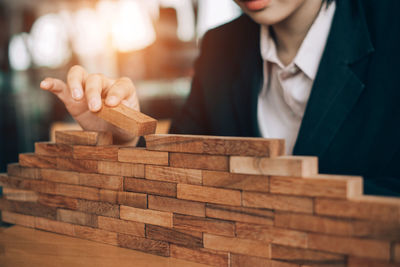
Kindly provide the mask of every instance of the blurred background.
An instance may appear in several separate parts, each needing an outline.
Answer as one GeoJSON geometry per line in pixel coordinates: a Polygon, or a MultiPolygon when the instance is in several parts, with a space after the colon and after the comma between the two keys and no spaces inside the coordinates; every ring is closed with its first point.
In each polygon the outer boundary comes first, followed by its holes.
{"type": "Polygon", "coordinates": [[[38,85],[42,79],[49,76],[65,80],[68,69],[75,64],[81,65],[91,73],[103,73],[110,77],[128,76],[133,80],[137,88],[141,106],[143,112],[160,120],[167,121],[178,111],[190,91],[190,85],[193,74],[193,64],[199,53],[199,44],[204,33],[209,29],[225,23],[240,15],[240,10],[231,0],[64,0],[0,0],[0,172],[5,172],[7,163],[18,161],[18,153],[33,151],[34,142],[51,140],[50,129],[75,126],[72,118],[68,115],[61,102],[51,94],[40,90],[38,85]]]}

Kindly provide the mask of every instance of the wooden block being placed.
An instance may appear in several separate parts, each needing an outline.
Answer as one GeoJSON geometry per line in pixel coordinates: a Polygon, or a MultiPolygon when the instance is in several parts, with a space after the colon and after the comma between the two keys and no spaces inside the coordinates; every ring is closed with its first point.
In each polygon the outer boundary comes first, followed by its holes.
{"type": "Polygon", "coordinates": [[[79,238],[86,239],[97,242],[113,245],[118,245],[117,233],[115,233],[99,229],[83,226],[78,225],[74,225],[74,228],[75,236],[79,238]]]}
{"type": "Polygon", "coordinates": [[[41,177],[40,169],[27,167],[24,167],[17,163],[12,163],[14,164],[8,164],[7,167],[7,171],[8,175],[17,177],[21,177],[31,179],[40,179],[41,177]]]}
{"type": "Polygon", "coordinates": [[[264,258],[251,256],[235,254],[230,254],[230,257],[231,267],[245,267],[249,266],[254,267],[264,267],[268,266],[275,267],[299,267],[299,265],[280,261],[276,261],[264,258]]]}
{"type": "Polygon", "coordinates": [[[94,187],[103,189],[118,190],[122,190],[123,188],[123,177],[121,176],[104,175],[98,174],[84,173],[80,173],[79,176],[79,184],[85,186],[94,187]]]}
{"type": "Polygon", "coordinates": [[[243,191],[242,194],[242,205],[245,207],[261,208],[277,210],[289,211],[305,213],[313,213],[313,198],[281,195],[270,194],[266,193],[260,193],[243,191]]]}
{"type": "Polygon", "coordinates": [[[50,220],[43,218],[36,217],[35,220],[35,228],[42,230],[48,231],[52,232],[66,235],[73,236],[75,235],[74,231],[74,227],[72,224],[56,221],[50,220]]]}
{"type": "Polygon", "coordinates": [[[97,227],[98,225],[98,221],[97,216],[78,211],[66,210],[62,209],[58,209],[57,212],[57,220],[60,221],[68,223],[82,225],[86,226],[97,227]]]}
{"type": "Polygon", "coordinates": [[[173,219],[173,224],[174,228],[183,230],[194,231],[209,233],[227,236],[235,236],[235,226],[233,222],[219,220],[200,217],[190,216],[184,215],[174,214],[173,219]]]}
{"type": "Polygon", "coordinates": [[[180,199],[192,200],[195,201],[213,203],[218,204],[222,204],[234,206],[241,206],[241,193],[237,190],[223,189],[208,187],[194,185],[182,184],[178,184],[177,189],[177,197],[180,199]]]}
{"type": "Polygon", "coordinates": [[[81,160],[69,158],[57,158],[57,169],[61,170],[70,171],[82,172],[89,173],[97,173],[98,171],[98,162],[94,160],[81,160]]]}
{"type": "Polygon", "coordinates": [[[174,152],[194,153],[199,154],[228,155],[255,156],[272,157],[284,155],[285,146],[284,148],[284,140],[255,138],[229,137],[182,135],[168,135],[150,135],[146,136],[146,147],[150,150],[154,150],[174,152]]]}
{"type": "Polygon", "coordinates": [[[152,225],[146,225],[146,237],[150,239],[155,240],[163,241],[174,244],[192,248],[199,248],[203,246],[202,237],[199,237],[194,234],[188,233],[183,232],[175,229],[166,228],[158,226],[152,225]]]}
{"type": "Polygon", "coordinates": [[[118,242],[119,246],[126,248],[142,251],[144,252],[166,257],[169,257],[170,253],[169,249],[169,245],[167,242],[154,240],[123,234],[118,234],[118,242]]]}
{"type": "Polygon", "coordinates": [[[173,214],[169,212],[157,211],[153,210],[141,209],[120,205],[120,218],[124,220],[128,220],[137,222],[168,227],[172,227],[173,223],[173,214]]]}
{"type": "Polygon", "coordinates": [[[217,267],[229,267],[229,257],[228,253],[204,249],[192,249],[171,244],[170,247],[171,253],[171,257],[175,258],[204,264],[217,267]]]}
{"type": "Polygon", "coordinates": [[[79,183],[79,173],[75,172],[67,171],[63,171],[51,169],[41,169],[41,175],[43,180],[51,181],[52,182],[70,184],[78,185],[79,183]]]}
{"type": "Polygon", "coordinates": [[[98,219],[98,227],[101,229],[106,230],[112,232],[127,234],[141,237],[145,237],[145,224],[143,223],[128,221],[121,220],[107,217],[99,216],[98,219]]]}
{"type": "Polygon", "coordinates": [[[35,145],[35,154],[39,155],[57,157],[72,157],[73,153],[72,146],[64,144],[58,144],[50,142],[36,142],[35,145]]]}
{"type": "Polygon", "coordinates": [[[34,228],[35,226],[35,217],[32,216],[19,214],[7,211],[2,211],[1,214],[1,219],[4,223],[5,222],[12,224],[15,224],[27,227],[34,228]]]}
{"type": "Polygon", "coordinates": [[[93,201],[83,200],[84,199],[79,199],[78,201],[78,205],[77,209],[80,211],[87,213],[99,215],[116,218],[119,218],[119,205],[117,205],[109,203],[93,201]]]}
{"type": "Polygon", "coordinates": [[[118,151],[119,147],[117,146],[73,146],[73,158],[76,159],[97,160],[104,160],[117,161],[118,159],[118,151]]]}
{"type": "Polygon", "coordinates": [[[243,174],[238,174],[226,172],[207,171],[203,171],[202,176],[203,174],[203,185],[207,186],[227,188],[244,190],[248,191],[269,192],[269,176],[263,176],[243,174]]]}
{"type": "Polygon", "coordinates": [[[62,208],[74,210],[78,208],[77,207],[78,200],[73,198],[63,196],[55,195],[43,194],[39,194],[38,199],[38,203],[39,203],[45,206],[53,207],[58,208],[62,208]]]}
{"type": "Polygon", "coordinates": [[[99,173],[113,175],[124,176],[133,177],[144,178],[144,165],[142,164],[120,163],[118,162],[98,161],[98,169],[99,173]]]}
{"type": "Polygon", "coordinates": [[[116,107],[109,107],[103,104],[101,110],[95,114],[99,117],[103,119],[113,125],[135,136],[142,136],[155,133],[157,122],[156,120],[138,111],[132,109],[122,104],[121,104],[116,107]]]}
{"type": "Polygon", "coordinates": [[[230,252],[252,256],[256,256],[266,258],[270,258],[270,244],[263,242],[254,240],[250,240],[233,237],[228,237],[209,234],[205,233],[203,237],[204,247],[206,248],[230,252]]]}
{"type": "Polygon", "coordinates": [[[118,192],[117,195],[117,203],[121,205],[129,206],[137,208],[146,209],[147,207],[147,194],[128,192],[118,192]]]}
{"type": "Polygon", "coordinates": [[[362,177],[352,177],[328,175],[315,175],[317,176],[304,178],[296,177],[290,177],[274,176],[270,178],[270,192],[272,193],[292,195],[319,197],[344,198],[344,199],[362,195],[363,189],[363,182],[362,177]]]}
{"type": "Polygon", "coordinates": [[[195,216],[201,217],[205,217],[205,203],[202,203],[177,199],[173,198],[163,197],[159,196],[149,195],[148,198],[148,208],[150,209],[170,212],[195,216]]]}
{"type": "Polygon", "coordinates": [[[202,171],[193,169],[176,168],[170,167],[157,166],[145,165],[145,178],[151,180],[155,180],[171,182],[188,184],[201,185],[202,183],[202,171]]]}
{"type": "Polygon", "coordinates": [[[235,173],[265,175],[294,176],[303,177],[314,175],[318,173],[318,159],[315,157],[310,157],[288,156],[274,158],[260,157],[237,157],[235,156],[230,158],[230,172],[235,173]]]}
{"type": "Polygon", "coordinates": [[[36,192],[32,191],[18,189],[3,187],[3,198],[7,200],[11,200],[23,202],[36,202],[38,199],[38,195],[36,192]]]}
{"type": "Polygon", "coordinates": [[[56,131],[55,135],[56,143],[61,144],[76,145],[99,146],[103,146],[112,145],[112,134],[109,132],[104,132],[82,131],[56,131]]]}
{"type": "Polygon", "coordinates": [[[192,169],[212,170],[219,171],[229,171],[229,157],[226,156],[210,155],[192,154],[184,153],[170,153],[170,166],[173,167],[192,169]]]}
{"type": "Polygon", "coordinates": [[[166,167],[169,163],[169,156],[168,152],[150,151],[146,149],[142,148],[130,147],[126,147],[128,148],[120,148],[118,152],[118,161],[123,162],[133,163],[137,163],[153,165],[166,165],[166,167]]]}
{"type": "Polygon", "coordinates": [[[157,195],[165,196],[176,197],[177,193],[177,184],[173,183],[164,182],[147,180],[147,179],[124,178],[124,190],[127,191],[157,195]]]}
{"type": "Polygon", "coordinates": [[[46,156],[36,155],[32,153],[28,153],[26,154],[19,154],[19,164],[22,166],[26,167],[45,168],[56,169],[57,167],[57,158],[53,157],[46,156]]]}

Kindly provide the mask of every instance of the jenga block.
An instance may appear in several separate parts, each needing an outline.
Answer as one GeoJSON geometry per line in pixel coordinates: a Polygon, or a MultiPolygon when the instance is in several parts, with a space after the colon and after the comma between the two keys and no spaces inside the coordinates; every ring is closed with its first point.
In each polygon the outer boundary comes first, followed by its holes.
{"type": "Polygon", "coordinates": [[[272,244],[271,247],[271,259],[276,260],[280,260],[285,261],[289,263],[298,264],[302,266],[332,266],[345,264],[345,256],[331,253],[312,250],[272,244]]]}
{"type": "Polygon", "coordinates": [[[283,140],[273,139],[252,138],[234,137],[201,136],[184,135],[150,135],[146,136],[146,145],[149,150],[154,150],[176,152],[221,155],[231,155],[256,156],[273,157],[283,155],[285,149],[283,140]]]}
{"type": "Polygon", "coordinates": [[[98,227],[101,229],[106,230],[112,232],[127,234],[141,237],[145,237],[145,224],[136,222],[126,221],[108,217],[99,216],[98,219],[98,227]]]}
{"type": "Polygon", "coordinates": [[[227,236],[235,236],[235,226],[232,222],[213,219],[199,217],[184,215],[174,214],[173,219],[173,227],[177,229],[202,232],[215,234],[227,236]]]}
{"type": "Polygon", "coordinates": [[[207,204],[206,209],[206,216],[212,218],[216,218],[224,220],[259,224],[268,225],[274,225],[274,214],[272,211],[268,210],[257,209],[241,207],[237,207],[227,206],[221,205],[207,204]]]}
{"type": "Polygon", "coordinates": [[[131,191],[135,192],[152,194],[156,195],[176,197],[177,193],[177,185],[174,183],[162,182],[158,181],[154,181],[143,179],[128,178],[124,178],[124,190],[127,191],[131,191]]]}
{"type": "Polygon", "coordinates": [[[8,175],[13,176],[26,178],[33,179],[39,179],[41,178],[40,169],[34,168],[24,167],[19,164],[15,163],[11,164],[8,164],[7,167],[7,171],[8,175]]]}
{"type": "Polygon", "coordinates": [[[352,221],[353,231],[353,236],[358,237],[374,239],[396,240],[400,240],[400,223],[396,222],[387,222],[383,223],[378,221],[352,221]]]}
{"type": "Polygon", "coordinates": [[[80,174],[79,175],[79,184],[85,186],[94,187],[103,189],[118,190],[122,190],[123,188],[123,177],[121,176],[104,175],[98,174],[82,173],[80,174]]]}
{"type": "Polygon", "coordinates": [[[205,217],[205,204],[203,203],[196,202],[177,199],[158,196],[148,195],[148,208],[150,209],[170,212],[195,216],[201,217],[205,217]]]}
{"type": "Polygon", "coordinates": [[[122,104],[121,104],[116,107],[108,107],[107,105],[103,105],[101,110],[95,114],[106,121],[115,126],[122,129],[127,132],[135,136],[142,136],[155,133],[157,122],[156,120],[138,111],[132,109],[122,104]]]}
{"type": "Polygon", "coordinates": [[[399,267],[400,265],[400,264],[386,261],[374,260],[366,258],[363,258],[353,257],[352,256],[348,258],[347,266],[350,267],[399,267]]]}
{"type": "Polygon", "coordinates": [[[318,159],[314,157],[284,156],[275,158],[259,157],[235,157],[230,157],[230,172],[235,173],[265,175],[295,176],[304,177],[317,174],[318,172],[318,159]]]}
{"type": "Polygon", "coordinates": [[[11,224],[15,224],[27,227],[34,228],[35,226],[35,217],[27,215],[18,214],[13,212],[6,211],[2,211],[1,214],[1,221],[6,222],[11,224]]]}
{"type": "Polygon", "coordinates": [[[313,201],[311,198],[303,197],[295,197],[283,195],[277,195],[273,194],[261,193],[250,192],[244,191],[242,194],[242,204],[246,207],[263,208],[277,210],[289,211],[305,213],[313,213],[313,201]]]}
{"type": "Polygon", "coordinates": [[[219,267],[229,267],[229,258],[228,253],[220,252],[204,249],[192,249],[171,244],[170,247],[171,253],[171,257],[184,260],[205,264],[212,266],[219,267]]]}
{"type": "Polygon", "coordinates": [[[20,154],[19,157],[19,164],[22,166],[27,167],[46,168],[50,168],[54,169],[57,168],[57,158],[53,157],[37,155],[30,153],[26,153],[28,154],[20,154]]]}
{"type": "Polygon", "coordinates": [[[144,166],[143,164],[139,164],[123,163],[115,162],[99,161],[98,164],[98,169],[99,173],[112,175],[123,176],[142,178],[144,178],[144,166]]]}
{"type": "Polygon", "coordinates": [[[42,205],[51,207],[60,208],[70,209],[74,210],[77,209],[77,203],[78,203],[77,199],[72,198],[63,196],[53,195],[43,194],[39,194],[38,199],[38,203],[42,204],[42,205]]]}
{"type": "Polygon", "coordinates": [[[212,170],[219,171],[229,171],[229,157],[226,156],[210,155],[192,154],[184,153],[170,153],[170,166],[173,167],[192,169],[212,170]]]}
{"type": "Polygon", "coordinates": [[[24,189],[30,189],[30,185],[31,183],[24,179],[11,176],[10,176],[6,174],[0,174],[0,186],[3,187],[15,188],[24,189]]]}
{"type": "Polygon", "coordinates": [[[96,227],[98,226],[98,220],[96,215],[90,214],[78,211],[66,210],[62,209],[58,209],[57,212],[57,220],[60,221],[68,223],[87,226],[96,227]]]}
{"type": "Polygon", "coordinates": [[[171,229],[163,227],[151,225],[146,225],[146,237],[150,239],[155,240],[163,241],[174,244],[192,248],[199,248],[203,246],[202,238],[189,233],[185,233],[175,229],[171,229]]]}
{"type": "Polygon", "coordinates": [[[386,260],[390,260],[390,243],[387,241],[383,241],[363,239],[359,239],[343,237],[339,237],[317,234],[308,234],[308,244],[309,248],[314,249],[330,252],[355,256],[377,259],[386,260]]]}
{"type": "Polygon", "coordinates": [[[219,204],[231,205],[236,206],[241,206],[241,196],[240,191],[227,189],[223,189],[208,187],[194,185],[182,184],[178,184],[177,189],[177,196],[179,199],[183,199],[204,202],[219,204]]]}
{"type": "Polygon", "coordinates": [[[55,135],[56,143],[61,144],[75,145],[98,146],[103,146],[112,145],[112,134],[109,132],[102,132],[80,131],[56,131],[55,135]]]}
{"type": "Polygon", "coordinates": [[[118,192],[117,196],[117,200],[118,204],[137,208],[146,209],[147,207],[147,195],[145,194],[140,193],[124,192],[118,192]]]}
{"type": "Polygon", "coordinates": [[[363,181],[361,177],[352,177],[328,175],[317,175],[314,177],[301,178],[295,177],[284,177],[274,176],[270,178],[270,189],[271,193],[305,196],[320,197],[343,198],[349,198],[362,195],[363,189],[363,181]]]}
{"type": "Polygon", "coordinates": [[[41,175],[43,180],[51,181],[52,182],[70,184],[78,185],[79,183],[79,173],[75,172],[67,171],[63,171],[51,169],[41,169],[41,175]]]}
{"type": "Polygon", "coordinates": [[[265,243],[260,241],[243,239],[234,237],[229,237],[221,236],[205,233],[203,237],[203,242],[205,248],[213,249],[221,251],[225,251],[230,252],[252,256],[256,256],[260,257],[269,258],[270,256],[270,244],[265,243]]]}
{"type": "Polygon", "coordinates": [[[169,156],[168,152],[150,151],[143,148],[129,147],[125,148],[120,148],[118,152],[118,161],[122,162],[137,163],[155,165],[166,165],[166,167],[169,163],[169,156]]]}
{"type": "Polygon", "coordinates": [[[169,244],[167,242],[154,240],[123,234],[118,234],[118,240],[119,246],[126,248],[142,251],[146,253],[149,253],[161,256],[168,257],[170,254],[169,248],[169,244]]]}
{"type": "Polygon", "coordinates": [[[52,232],[66,235],[73,236],[75,235],[74,231],[74,227],[72,224],[61,222],[50,220],[43,218],[36,217],[34,223],[35,221],[35,228],[42,230],[48,231],[52,232]]]}
{"type": "Polygon", "coordinates": [[[400,243],[396,243],[394,246],[393,260],[398,263],[400,263],[400,243]]]}
{"type": "Polygon", "coordinates": [[[55,219],[56,217],[56,209],[51,207],[45,206],[42,205],[38,203],[29,202],[9,201],[11,200],[0,199],[0,210],[23,214],[24,215],[28,215],[40,217],[44,217],[50,219],[55,219]]]}
{"type": "Polygon", "coordinates": [[[77,209],[80,211],[87,213],[99,215],[116,218],[119,218],[119,206],[117,205],[112,204],[104,202],[91,201],[80,199],[78,201],[78,205],[77,209]]]}
{"type": "Polygon", "coordinates": [[[202,183],[202,171],[200,170],[188,169],[168,167],[157,166],[145,165],[145,178],[151,180],[155,180],[171,182],[180,183],[199,185],[203,184],[202,183]]]}
{"type": "Polygon", "coordinates": [[[118,192],[116,191],[101,189],[100,190],[100,201],[105,202],[111,203],[113,204],[117,204],[118,202],[118,192]]]}
{"type": "Polygon", "coordinates": [[[3,187],[3,198],[7,200],[19,201],[24,202],[36,202],[38,199],[38,195],[36,192],[32,191],[16,189],[11,188],[3,187]]]}
{"type": "Polygon", "coordinates": [[[73,153],[73,151],[72,146],[64,144],[58,144],[50,142],[36,142],[35,145],[35,154],[39,155],[55,157],[72,157],[73,153]]]}
{"type": "MultiPolygon", "coordinates": [[[[49,192],[49,194],[55,194],[69,197],[74,198],[84,199],[98,201],[99,199],[99,189],[95,188],[86,187],[73,185],[61,184],[56,184],[56,191],[55,193],[49,192]]],[[[48,192],[43,192],[46,193],[48,192]]]]}
{"type": "Polygon", "coordinates": [[[240,238],[247,239],[263,241],[269,243],[284,245],[303,248],[307,248],[307,234],[303,232],[296,231],[285,229],[264,225],[259,225],[244,223],[236,223],[236,236],[240,238]]]}
{"type": "Polygon", "coordinates": [[[81,160],[69,158],[57,158],[57,169],[61,170],[70,171],[84,172],[87,173],[87,172],[96,173],[98,172],[98,162],[93,160],[81,160]]]}
{"type": "Polygon", "coordinates": [[[72,226],[74,227],[75,236],[79,238],[91,240],[97,242],[113,245],[118,245],[117,233],[115,233],[99,229],[83,226],[77,225],[72,226]]]}
{"type": "Polygon", "coordinates": [[[168,212],[156,211],[152,210],[140,209],[121,205],[120,208],[120,218],[124,220],[127,220],[149,224],[163,226],[168,227],[172,227],[173,223],[173,220],[172,213],[168,212]]]}
{"type": "Polygon", "coordinates": [[[242,174],[237,174],[226,172],[207,171],[203,171],[203,185],[207,186],[227,188],[244,190],[248,191],[269,192],[269,176],[262,176],[242,174]]]}
{"type": "Polygon", "coordinates": [[[118,159],[118,151],[119,147],[117,146],[73,146],[73,158],[75,159],[96,160],[104,160],[117,161],[118,159]]]}
{"type": "Polygon", "coordinates": [[[269,266],[274,267],[297,267],[300,265],[280,261],[276,261],[264,258],[251,256],[235,254],[230,254],[230,257],[231,267],[245,267],[249,266],[254,267],[265,267],[269,266]]]}

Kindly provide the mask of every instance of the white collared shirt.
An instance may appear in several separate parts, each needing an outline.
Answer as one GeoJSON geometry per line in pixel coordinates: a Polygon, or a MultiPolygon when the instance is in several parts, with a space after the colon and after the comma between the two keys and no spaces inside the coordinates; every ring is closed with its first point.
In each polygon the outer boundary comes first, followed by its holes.
{"type": "Polygon", "coordinates": [[[293,153],[293,149],[297,138],[304,113],[318,69],[330,30],[336,6],[334,1],[328,7],[323,6],[314,22],[308,32],[294,60],[289,65],[284,66],[278,57],[275,43],[270,35],[268,26],[261,26],[261,53],[264,63],[264,84],[258,98],[258,123],[261,133],[264,138],[283,138],[286,142],[286,153],[289,155],[293,153]]]}

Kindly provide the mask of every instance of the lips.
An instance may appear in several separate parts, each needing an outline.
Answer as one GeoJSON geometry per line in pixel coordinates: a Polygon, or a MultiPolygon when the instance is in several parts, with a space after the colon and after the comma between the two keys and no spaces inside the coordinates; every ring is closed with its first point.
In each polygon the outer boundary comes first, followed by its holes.
{"type": "Polygon", "coordinates": [[[269,4],[271,0],[240,0],[244,7],[250,11],[258,11],[263,9],[267,7],[269,4]]]}

